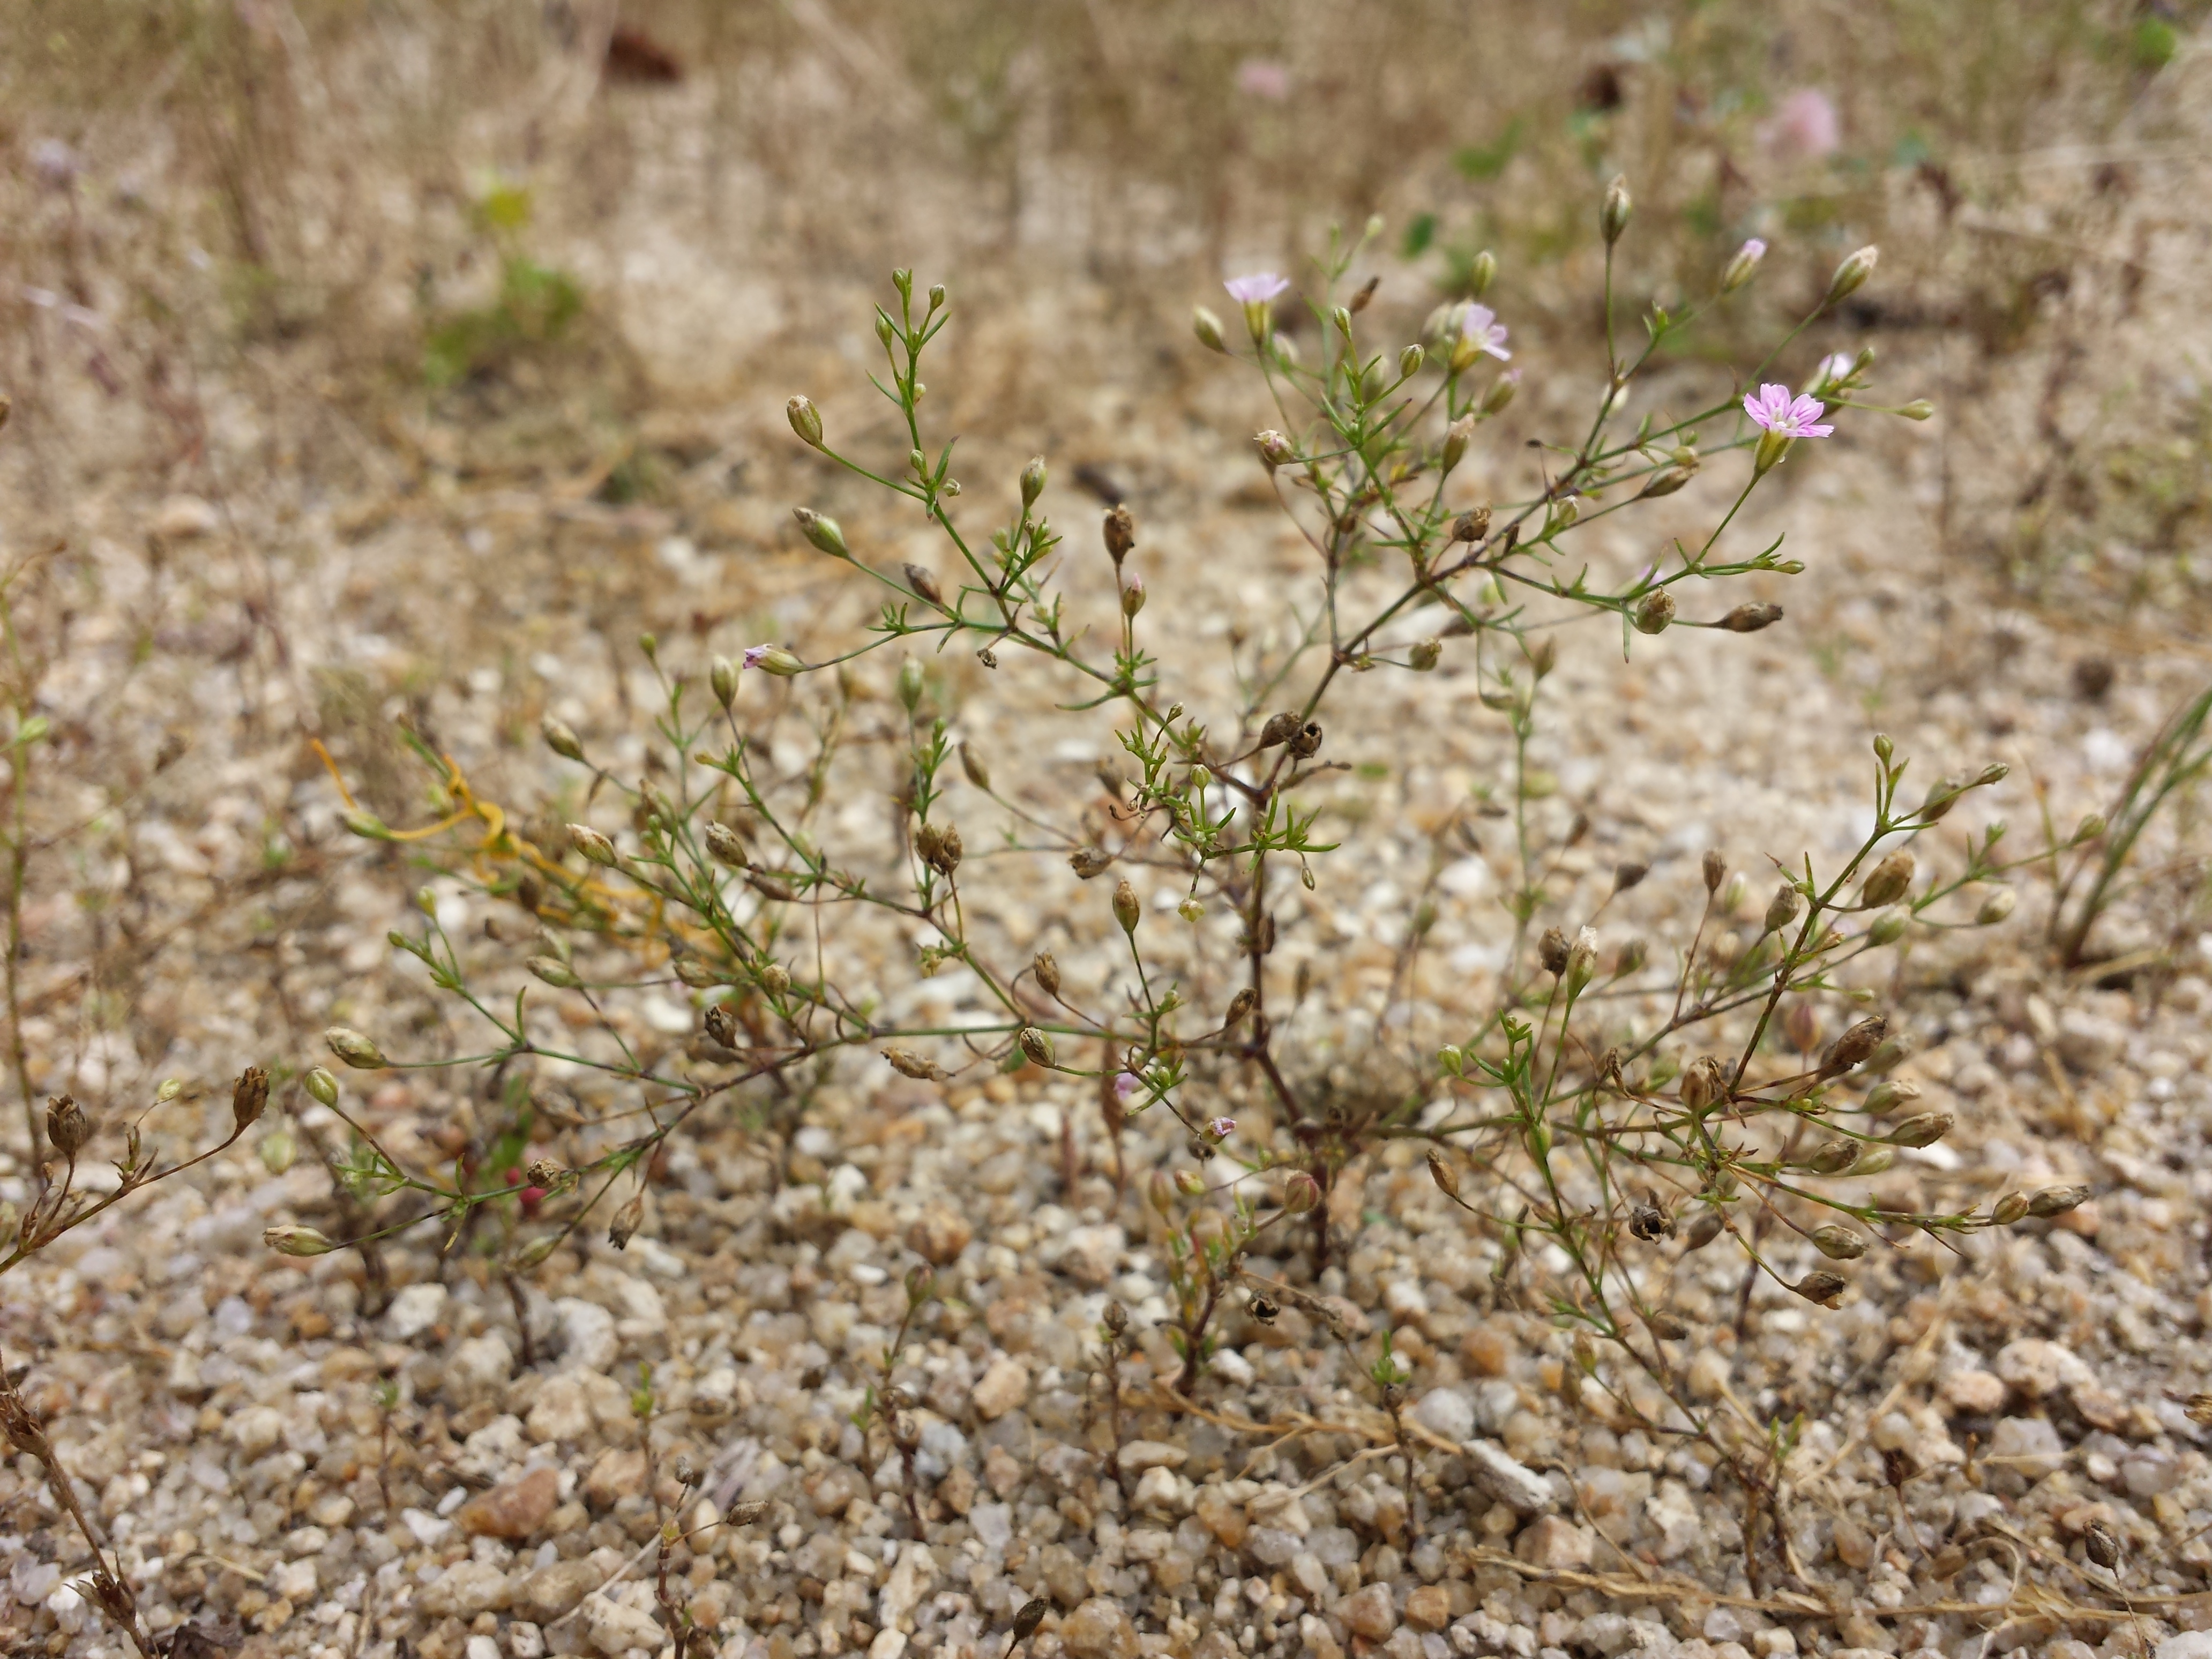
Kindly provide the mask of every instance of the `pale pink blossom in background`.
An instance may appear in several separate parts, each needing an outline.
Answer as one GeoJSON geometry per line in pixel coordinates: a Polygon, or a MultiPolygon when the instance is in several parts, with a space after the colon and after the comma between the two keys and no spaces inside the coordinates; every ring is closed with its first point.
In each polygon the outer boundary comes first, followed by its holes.
{"type": "Polygon", "coordinates": [[[763,658],[775,647],[771,644],[763,643],[746,647],[742,654],[741,669],[750,669],[758,666],[763,658]]]}
{"type": "Polygon", "coordinates": [[[1273,272],[1259,272],[1228,279],[1223,284],[1231,297],[1246,305],[1260,304],[1271,301],[1288,289],[1290,285],[1287,280],[1273,272]]]}
{"type": "Polygon", "coordinates": [[[1460,335],[1480,350],[1503,361],[1510,360],[1511,353],[1504,348],[1509,331],[1505,326],[1497,323],[1494,312],[1478,302],[1470,302],[1462,312],[1459,325],[1460,335]]]}
{"type": "Polygon", "coordinates": [[[1144,1086],[1140,1079],[1133,1073],[1123,1071],[1115,1076],[1112,1085],[1117,1103],[1126,1108],[1129,1102],[1143,1091],[1144,1086]]]}
{"type": "Polygon", "coordinates": [[[1235,1118],[1224,1116],[1218,1116],[1211,1120],[1206,1126],[1206,1133],[1214,1141],[1224,1141],[1234,1133],[1237,1125],[1235,1118]]]}
{"type": "Polygon", "coordinates": [[[1839,119],[1830,97],[1814,88],[1799,88],[1787,94],[1778,105],[1773,117],[1761,125],[1759,136],[1762,147],[1774,155],[1820,160],[1835,152],[1840,145],[1839,119]]]}
{"type": "Polygon", "coordinates": [[[1291,91],[1291,76],[1286,66],[1274,60],[1252,57],[1239,63],[1236,71],[1236,85],[1240,91],[1253,96],[1279,102],[1287,99],[1291,91]]]}
{"type": "Polygon", "coordinates": [[[1765,384],[1754,394],[1746,394],[1742,406],[1747,416],[1761,428],[1790,439],[1825,437],[1833,432],[1832,425],[1819,422],[1826,406],[1808,393],[1793,396],[1786,385],[1765,384]]]}
{"type": "Polygon", "coordinates": [[[1840,383],[1851,374],[1856,360],[1850,353],[1835,353],[1823,359],[1816,370],[1812,386],[1818,389],[1840,383]]]}

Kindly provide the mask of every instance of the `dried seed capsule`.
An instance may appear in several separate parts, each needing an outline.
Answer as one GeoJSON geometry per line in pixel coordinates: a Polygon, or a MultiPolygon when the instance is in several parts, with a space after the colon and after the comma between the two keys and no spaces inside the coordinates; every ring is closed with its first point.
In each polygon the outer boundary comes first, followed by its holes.
{"type": "Polygon", "coordinates": [[[1134,546],[1134,519],[1125,504],[1116,504],[1104,514],[1103,530],[1104,545],[1117,570],[1126,556],[1134,546]]]}
{"type": "Polygon", "coordinates": [[[1543,969],[1555,975],[1563,975],[1568,963],[1569,948],[1565,932],[1556,926],[1547,929],[1539,939],[1538,957],[1543,969]]]}
{"type": "Polygon", "coordinates": [[[541,734],[548,747],[555,753],[565,758],[580,763],[584,758],[580,741],[574,731],[564,723],[549,714],[541,719],[541,734]]]}
{"type": "Polygon", "coordinates": [[[702,1020],[704,1032],[710,1040],[726,1049],[735,1049],[739,1046],[740,1029],[734,1013],[726,1004],[717,1003],[709,1006],[704,1012],[702,1020]]]}
{"type": "Polygon", "coordinates": [[[760,966],[757,975],[759,983],[772,999],[781,999],[791,988],[791,978],[787,970],[779,963],[770,962],[760,966]]]}
{"type": "Polygon", "coordinates": [[[1088,880],[1104,872],[1114,861],[1113,857],[1097,847],[1081,847],[1070,854],[1068,860],[1070,866],[1080,879],[1088,880]]]}
{"type": "Polygon", "coordinates": [[[255,1066],[246,1069],[236,1080],[232,1101],[234,1132],[241,1133],[258,1120],[265,1109],[269,1092],[269,1075],[264,1068],[255,1066]]]}
{"type": "Polygon", "coordinates": [[[1728,612],[1722,620],[1722,626],[1730,631],[1747,633],[1759,631],[1781,620],[1784,614],[1784,607],[1778,604],[1752,602],[1738,605],[1728,612]]]}
{"type": "Polygon", "coordinates": [[[787,419],[795,433],[803,441],[812,447],[820,447],[823,441],[823,429],[819,412],[806,397],[793,396],[787,404],[787,419]]]}
{"type": "Polygon", "coordinates": [[[1943,778],[1931,785],[1924,798],[1918,815],[1924,823],[1936,823],[1947,815],[1968,786],[1964,781],[1954,778],[1943,778]]]}
{"type": "Polygon", "coordinates": [[[527,970],[544,983],[556,988],[578,988],[582,983],[569,964],[551,955],[537,955],[527,958],[526,964],[527,970]]]}
{"type": "Polygon", "coordinates": [[[1723,1231],[1724,1222],[1721,1213],[1717,1208],[1708,1206],[1700,1209],[1683,1230],[1685,1252],[1700,1249],[1711,1243],[1723,1231]]]}
{"type": "Polygon", "coordinates": [[[1909,1148],[1926,1147],[1942,1139],[1955,1124],[1953,1114],[1927,1111],[1907,1117],[1893,1126],[1887,1139],[1891,1144],[1909,1148]]]}
{"type": "Polygon", "coordinates": [[[1043,1598],[1036,1598],[1024,1604],[1015,1615],[1011,1632],[1013,1641],[1018,1643],[1026,1639],[1036,1630],[1046,1613],[1050,1610],[1050,1602],[1043,1598]]]}
{"type": "Polygon", "coordinates": [[[1141,907],[1133,886],[1124,878],[1117,883],[1112,899],[1112,908],[1115,919],[1126,934],[1133,935],[1141,915],[1141,907]]]}
{"type": "Polygon", "coordinates": [[[2028,1201],[2028,1214],[2039,1218],[2045,1218],[2073,1210],[2087,1201],[2090,1195],[2087,1187],[2076,1185],[2046,1187],[2032,1194],[2028,1201]]]}
{"type": "Polygon", "coordinates": [[[1992,1206],[1991,1220],[1995,1224],[2009,1226],[2027,1217],[2029,1212],[2029,1200],[2027,1195],[2016,1192],[2004,1195],[1992,1206]]]}
{"type": "Polygon", "coordinates": [[[1693,1114],[1700,1113],[1717,1101],[1724,1099],[1728,1093],[1728,1085],[1722,1067],[1716,1059],[1708,1055],[1697,1058],[1685,1070],[1678,1087],[1678,1096],[1684,1108],[1693,1114]]]}
{"type": "Polygon", "coordinates": [[[1820,1069],[1824,1075],[1835,1075],[1850,1071],[1869,1058],[1881,1044],[1887,1031],[1886,1017],[1875,1014],[1854,1024],[1834,1041],[1823,1056],[1820,1069]]]}
{"type": "Polygon", "coordinates": [[[1639,499],[1659,499],[1678,492],[1694,478],[1698,470],[1695,464],[1670,465],[1653,473],[1639,495],[1639,499]]]}
{"type": "Polygon", "coordinates": [[[1807,1275],[1790,1288],[1796,1294],[1825,1308],[1833,1309],[1848,1286],[1848,1282],[1839,1275],[1824,1271],[1816,1271],[1807,1275]]]}
{"type": "Polygon", "coordinates": [[[1993,926],[2006,921],[2014,911],[2017,902],[2017,891],[2010,887],[2001,887],[1990,894],[1977,910],[1976,923],[1981,926],[1993,926]]]}
{"type": "Polygon", "coordinates": [[[735,868],[744,868],[747,861],[742,843],[735,831],[720,822],[710,821],[704,829],[703,838],[708,853],[718,861],[735,868]]]}
{"type": "Polygon", "coordinates": [[[946,1075],[938,1066],[905,1048],[895,1046],[882,1051],[884,1058],[900,1073],[911,1079],[931,1081],[940,1080],[946,1075]]]}
{"type": "Polygon", "coordinates": [[[1864,1255],[1868,1247],[1863,1237],[1850,1228],[1837,1224],[1826,1224],[1813,1231],[1809,1237],[1815,1247],[1825,1255],[1832,1260],[1847,1261],[1857,1259],[1864,1255]]]}
{"type": "Polygon", "coordinates": [[[1293,756],[1301,759],[1309,758],[1316,753],[1323,740],[1323,728],[1316,722],[1307,722],[1300,726],[1287,740],[1287,746],[1293,756]]]}
{"type": "Polygon", "coordinates": [[[1764,919],[1764,929],[1768,933],[1778,933],[1789,926],[1800,912],[1804,900],[1794,883],[1784,881],[1778,887],[1766,910],[1764,919]]]}
{"type": "Polygon", "coordinates": [[[1819,1009],[1809,1002],[1800,1000],[1790,1004],[1783,1017],[1784,1030],[1790,1043],[1802,1053],[1810,1053],[1818,1044],[1822,1028],[1822,1020],[1819,1009]]]}
{"type": "Polygon", "coordinates": [[[1426,1162],[1434,1184],[1449,1197],[1457,1197],[1460,1188],[1458,1177],[1438,1149],[1431,1148],[1426,1154],[1426,1162]]]}
{"type": "Polygon", "coordinates": [[[2122,1556],[2120,1540],[2102,1520],[2092,1520],[2085,1529],[2083,1536],[2085,1553],[2093,1563],[2109,1571],[2117,1571],[2122,1556]]]}
{"type": "Polygon", "coordinates": [[[1285,1181],[1281,1203],[1282,1208],[1291,1216],[1310,1212],[1321,1200],[1320,1185],[1311,1175],[1304,1171],[1295,1171],[1285,1181]]]}
{"type": "Polygon", "coordinates": [[[1302,723],[1297,714],[1284,712],[1270,717],[1261,730],[1256,746],[1262,750],[1286,743],[1297,734],[1302,723]]]}
{"type": "Polygon", "coordinates": [[[1238,990],[1232,998],[1224,1017],[1223,1029],[1226,1030],[1236,1026],[1249,1015],[1257,1003],[1257,994],[1249,986],[1238,990]]]}
{"type": "Polygon", "coordinates": [[[1439,471],[1448,474],[1460,464],[1472,439],[1476,417],[1471,413],[1462,416],[1449,426],[1439,454],[1439,471]]]}
{"type": "Polygon", "coordinates": [[[1033,957],[1032,971],[1040,987],[1049,995],[1058,996],[1061,983],[1060,975],[1054,958],[1048,951],[1040,951],[1033,957]]]}
{"type": "Polygon", "coordinates": [[[62,1156],[72,1159],[92,1136],[91,1119],[72,1096],[67,1094],[50,1098],[46,1127],[49,1141],[62,1156]]]}
{"type": "Polygon", "coordinates": [[[1050,1068],[1055,1065],[1054,1052],[1050,1040],[1047,1034],[1034,1027],[1024,1027],[1019,1032],[1018,1041],[1023,1054],[1032,1062],[1042,1067],[1050,1068]]]}
{"type": "Polygon", "coordinates": [[[1630,890],[1642,883],[1649,873],[1649,865],[1639,860],[1618,864],[1613,873],[1613,892],[1618,893],[1630,890]]]}
{"type": "Polygon", "coordinates": [[[1685,1321],[1676,1315],[1666,1310],[1653,1310],[1646,1316],[1646,1323],[1653,1336],[1661,1340],[1679,1340],[1686,1338],[1690,1333],[1690,1328],[1685,1321]]]}
{"type": "Polygon", "coordinates": [[[1480,543],[1488,535],[1492,510],[1487,506],[1481,506],[1460,514],[1454,521],[1449,539],[1455,543],[1480,543]]]}
{"type": "Polygon", "coordinates": [[[1703,854],[1702,871],[1705,885],[1709,895],[1717,890],[1727,873],[1726,856],[1717,849],[1709,849],[1703,854]]]}
{"type": "Polygon", "coordinates": [[[927,864],[949,878],[954,874],[964,854],[964,847],[957,826],[926,824],[917,835],[917,848],[927,864]]]}
{"type": "Polygon", "coordinates": [[[1862,1143],[1848,1138],[1837,1137],[1825,1142],[1797,1160],[1798,1167],[1820,1176],[1837,1176],[1850,1170],[1862,1160],[1862,1143]]]}
{"type": "Polygon", "coordinates": [[[296,1257],[308,1257],[330,1253],[339,1247],[336,1243],[315,1228],[295,1224],[274,1226],[265,1229],[263,1236],[264,1245],[282,1255],[296,1257]]]}
{"type": "Polygon", "coordinates": [[[1416,672],[1425,672],[1432,671],[1440,660],[1441,650],[1441,639],[1431,638],[1416,644],[1409,649],[1408,665],[1416,672]]]}
{"type": "Polygon", "coordinates": [[[617,1250],[626,1249],[627,1244],[635,1234],[643,1218],[643,1197],[641,1193],[633,1196],[618,1208],[611,1223],[608,1236],[609,1243],[617,1250]]]}
{"type": "Polygon", "coordinates": [[[1272,1297],[1262,1292],[1255,1291],[1247,1303],[1247,1312],[1256,1321],[1264,1325],[1272,1325],[1280,1314],[1279,1304],[1272,1297]]]}
{"type": "Polygon", "coordinates": [[[334,1054],[349,1066],[357,1069],[373,1069],[383,1066],[386,1062],[374,1041],[358,1030],[342,1026],[332,1026],[325,1032],[325,1042],[334,1054]]]}
{"type": "Polygon", "coordinates": [[[571,823],[566,827],[572,844],[588,861],[604,867],[612,867],[617,862],[616,850],[611,840],[602,833],[586,825],[571,823]]]}
{"type": "Polygon", "coordinates": [[[1647,1201],[1639,1201],[1630,1206],[1629,1229],[1633,1236],[1643,1241],[1650,1242],[1674,1236],[1676,1229],[1674,1220],[1658,1205],[1647,1201]]]}
{"type": "Polygon", "coordinates": [[[903,563],[902,568],[909,586],[915,594],[928,603],[941,609],[945,608],[943,595],[933,574],[925,568],[911,562],[903,563]]]}
{"type": "Polygon", "coordinates": [[[1664,631],[1674,621],[1676,611],[1675,599],[1668,589],[1660,588],[1646,595],[1638,605],[1632,621],[1638,631],[1649,635],[1656,635],[1664,631]]]}

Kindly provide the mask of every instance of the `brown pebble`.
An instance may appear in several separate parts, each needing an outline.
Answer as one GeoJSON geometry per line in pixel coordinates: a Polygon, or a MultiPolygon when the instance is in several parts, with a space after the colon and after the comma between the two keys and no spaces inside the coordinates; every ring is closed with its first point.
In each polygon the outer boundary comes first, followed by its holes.
{"type": "Polygon", "coordinates": [[[462,1533],[514,1540],[526,1540],[538,1532],[550,1516],[557,1502],[559,1482],[556,1470],[542,1466],[465,1501],[453,1516],[462,1533]]]}

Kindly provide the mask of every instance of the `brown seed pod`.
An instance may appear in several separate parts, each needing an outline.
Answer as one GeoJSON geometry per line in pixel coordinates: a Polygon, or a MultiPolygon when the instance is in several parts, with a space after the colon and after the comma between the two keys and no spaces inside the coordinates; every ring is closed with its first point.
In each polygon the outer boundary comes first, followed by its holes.
{"type": "Polygon", "coordinates": [[[1286,741],[1291,754],[1300,759],[1309,758],[1318,751],[1323,739],[1323,728],[1316,722],[1309,722],[1301,726],[1286,741]]]}
{"type": "Polygon", "coordinates": [[[2084,1531],[2084,1552],[2094,1564],[2111,1571],[2117,1571],[2122,1557],[2122,1546],[2117,1534],[2102,1520],[2092,1520],[2084,1531]]]}
{"type": "Polygon", "coordinates": [[[1293,713],[1285,712],[1271,716],[1263,726],[1257,742],[1257,748],[1265,749],[1287,743],[1299,732],[1302,723],[1298,715],[1293,713]]]}
{"type": "Polygon", "coordinates": [[[726,1049],[735,1049],[738,1045],[739,1032],[737,1019],[727,1006],[718,1003],[709,1006],[705,1012],[702,1021],[704,1030],[709,1039],[726,1049]]]}
{"type": "Polygon", "coordinates": [[[2028,1214],[2039,1218],[2045,1218],[2073,1210],[2087,1201],[2090,1194],[2088,1188],[2076,1185],[2045,1187],[2029,1196],[2028,1214]]]}
{"type": "Polygon", "coordinates": [[[625,1202],[617,1212],[611,1224],[608,1237],[610,1244],[617,1250],[624,1249],[643,1219],[643,1197],[641,1192],[625,1202]]]}
{"type": "Polygon", "coordinates": [[[1676,1230],[1675,1223],[1667,1212],[1655,1203],[1647,1200],[1631,1205],[1629,1224],[1630,1231],[1638,1239],[1648,1242],[1674,1236],[1676,1230]]]}
{"type": "Polygon", "coordinates": [[[1048,995],[1057,995],[1061,985],[1060,975],[1054,958],[1049,951],[1039,951],[1033,958],[1032,971],[1040,987],[1048,995]]]}
{"type": "Polygon", "coordinates": [[[90,1118],[71,1095],[65,1094],[50,1098],[46,1127],[49,1141],[63,1157],[73,1159],[91,1137],[93,1127],[90,1118]]]}
{"type": "Polygon", "coordinates": [[[1725,855],[1717,849],[1709,849],[1704,854],[1702,860],[1702,874],[1708,895],[1717,892],[1726,875],[1728,868],[1725,855]]]}
{"type": "Polygon", "coordinates": [[[1678,1095],[1683,1107],[1692,1113],[1701,1112],[1716,1102],[1726,1100],[1729,1093],[1727,1079],[1719,1062],[1711,1055],[1698,1057],[1686,1067],[1678,1086],[1678,1095]]]}
{"type": "Polygon", "coordinates": [[[1796,1294],[1825,1308],[1833,1309],[1848,1286],[1848,1281],[1837,1274],[1824,1271],[1816,1271],[1807,1275],[1790,1288],[1796,1294]]]}
{"type": "Polygon", "coordinates": [[[1750,633],[1762,630],[1782,619],[1784,614],[1784,607],[1777,604],[1752,602],[1738,605],[1727,613],[1722,620],[1722,626],[1728,630],[1741,633],[1750,633]]]}
{"type": "Polygon", "coordinates": [[[1662,1340],[1685,1340],[1689,1334],[1691,1329],[1686,1321],[1669,1310],[1655,1309],[1646,1316],[1646,1323],[1654,1336],[1662,1340]]]}
{"type": "Polygon", "coordinates": [[[1552,926],[1540,936],[1538,945],[1538,958],[1544,970],[1556,975],[1564,973],[1568,963],[1569,947],[1565,934],[1560,927],[1552,926]]]}
{"type": "Polygon", "coordinates": [[[1887,1030],[1886,1017],[1875,1014],[1856,1023],[1833,1042],[1823,1056],[1820,1070],[1823,1075],[1832,1076],[1851,1071],[1875,1053],[1881,1045],[1887,1030]]]}
{"type": "Polygon", "coordinates": [[[240,1075],[234,1087],[233,1107],[234,1132],[241,1133],[258,1120],[265,1109],[269,1092],[269,1076],[264,1067],[248,1067],[240,1075]]]}
{"type": "Polygon", "coordinates": [[[941,609],[945,607],[941,591],[933,574],[924,568],[908,562],[902,567],[909,586],[917,595],[928,603],[941,609]]]}
{"type": "Polygon", "coordinates": [[[1233,996],[1224,1020],[1224,1030],[1233,1028],[1249,1015],[1257,1004],[1257,994],[1249,986],[1242,988],[1233,996]]]}
{"type": "Polygon", "coordinates": [[[1901,850],[1886,856],[1869,876],[1862,887],[1861,903],[1865,908],[1880,908],[1896,902],[1908,890],[1915,872],[1915,861],[1911,853],[1901,850]]]}
{"type": "Polygon", "coordinates": [[[1106,550],[1117,568],[1135,544],[1133,518],[1125,504],[1117,504],[1108,511],[1103,518],[1103,534],[1106,550]]]}
{"type": "Polygon", "coordinates": [[[1448,1196],[1456,1198],[1460,1186],[1458,1178],[1439,1151],[1432,1147],[1426,1154],[1426,1162],[1435,1185],[1448,1196]]]}
{"type": "Polygon", "coordinates": [[[1723,1231],[1724,1224],[1722,1214],[1717,1208],[1709,1206],[1700,1209],[1682,1231],[1685,1252],[1698,1250],[1711,1243],[1723,1231]]]}

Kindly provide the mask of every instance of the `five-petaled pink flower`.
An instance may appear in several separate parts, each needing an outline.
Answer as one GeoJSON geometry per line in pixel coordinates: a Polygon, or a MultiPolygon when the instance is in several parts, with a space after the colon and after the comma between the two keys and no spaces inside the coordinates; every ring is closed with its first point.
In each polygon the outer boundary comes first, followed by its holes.
{"type": "Polygon", "coordinates": [[[1478,352],[1488,354],[1501,361],[1509,361],[1512,354],[1504,348],[1509,331],[1505,326],[1497,322],[1494,312],[1478,302],[1469,302],[1462,312],[1459,325],[1460,337],[1475,347],[1478,352]]]}
{"type": "Polygon", "coordinates": [[[742,655],[741,668],[749,669],[759,666],[762,660],[769,653],[775,648],[773,645],[763,643],[746,647],[742,655]]]}
{"type": "Polygon", "coordinates": [[[1833,431],[1832,425],[1820,422],[1826,406],[1808,393],[1793,396],[1786,385],[1763,384],[1755,394],[1746,394],[1742,405],[1747,416],[1764,430],[1788,439],[1826,437],[1833,431]]]}
{"type": "Polygon", "coordinates": [[[1259,272],[1225,280],[1224,288],[1232,298],[1247,306],[1263,304],[1275,298],[1288,289],[1290,285],[1287,280],[1273,272],[1259,272]]]}

